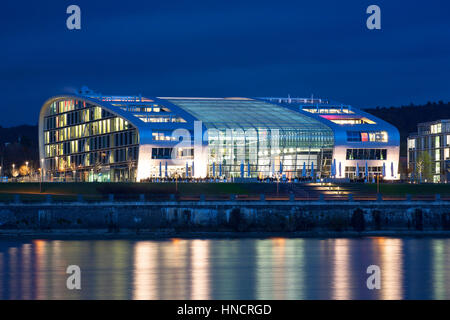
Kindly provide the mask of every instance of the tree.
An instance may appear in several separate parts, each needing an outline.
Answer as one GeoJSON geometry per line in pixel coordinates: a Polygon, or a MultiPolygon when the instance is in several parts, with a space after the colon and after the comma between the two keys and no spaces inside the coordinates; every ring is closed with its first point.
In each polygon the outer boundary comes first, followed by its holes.
{"type": "Polygon", "coordinates": [[[28,166],[24,165],[22,165],[19,169],[19,174],[22,176],[26,176],[30,174],[30,168],[28,166]]]}
{"type": "Polygon", "coordinates": [[[416,180],[417,178],[421,182],[424,180],[428,181],[432,181],[432,163],[431,158],[428,152],[426,151],[422,151],[424,152],[421,152],[417,160],[416,165],[416,171],[417,175],[416,180]]]}
{"type": "Polygon", "coordinates": [[[133,178],[131,177],[133,170],[133,169],[135,165],[134,161],[130,158],[127,163],[128,169],[128,179],[130,182],[134,181],[134,176],[133,178]]]}

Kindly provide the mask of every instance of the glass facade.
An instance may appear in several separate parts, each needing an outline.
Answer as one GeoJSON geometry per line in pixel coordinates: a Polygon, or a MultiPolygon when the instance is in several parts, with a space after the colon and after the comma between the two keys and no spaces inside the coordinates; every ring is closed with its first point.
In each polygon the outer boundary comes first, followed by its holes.
{"type": "Polygon", "coordinates": [[[263,178],[279,173],[285,174],[289,177],[301,176],[304,167],[309,173],[313,166],[315,171],[325,175],[330,172],[332,153],[334,138],[332,130],[325,125],[316,120],[283,107],[262,101],[247,99],[170,99],[169,101],[187,111],[202,122],[207,129],[208,155],[208,175],[219,174],[219,169],[226,177],[241,177],[244,172],[244,177],[263,178]]]}
{"type": "Polygon", "coordinates": [[[137,131],[129,122],[96,105],[78,99],[63,99],[54,102],[49,106],[44,117],[43,137],[44,141],[44,159],[47,172],[45,173],[46,179],[59,180],[88,181],[115,181],[134,180],[138,156],[138,149],[139,139],[137,131]]]}

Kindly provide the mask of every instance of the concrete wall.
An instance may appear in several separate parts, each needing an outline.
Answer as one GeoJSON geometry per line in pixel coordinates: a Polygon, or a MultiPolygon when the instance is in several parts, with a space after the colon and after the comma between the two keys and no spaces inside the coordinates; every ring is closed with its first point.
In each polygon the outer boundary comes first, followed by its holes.
{"type": "Polygon", "coordinates": [[[450,230],[450,207],[448,202],[410,202],[406,201],[354,202],[310,202],[288,201],[276,202],[256,201],[251,203],[239,201],[217,202],[177,202],[98,203],[40,204],[0,204],[0,229],[34,230],[57,229],[106,229],[111,230],[130,229],[156,231],[163,229],[172,229],[184,231],[267,231],[271,232],[284,231],[304,231],[325,230],[340,231],[362,229],[366,230],[450,230]]]}

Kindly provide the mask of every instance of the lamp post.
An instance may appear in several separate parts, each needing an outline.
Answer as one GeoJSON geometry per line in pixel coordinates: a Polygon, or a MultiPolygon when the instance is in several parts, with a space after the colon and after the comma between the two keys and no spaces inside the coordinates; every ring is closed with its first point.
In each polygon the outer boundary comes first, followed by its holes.
{"type": "Polygon", "coordinates": [[[56,156],[55,159],[55,172],[58,173],[58,180],[59,178],[59,169],[58,156],[56,156]]]}
{"type": "Polygon", "coordinates": [[[12,175],[14,178],[15,165],[16,164],[12,164],[12,175]]]}
{"type": "Polygon", "coordinates": [[[28,163],[30,162],[27,161],[25,162],[26,166],[26,173],[28,174],[29,178],[30,181],[30,177],[28,169],[28,163]]]}
{"type": "Polygon", "coordinates": [[[43,163],[44,165],[44,159],[42,159],[40,160],[41,164],[41,181],[43,182],[44,177],[43,176],[44,172],[44,168],[43,163]]]}
{"type": "Polygon", "coordinates": [[[277,181],[276,183],[277,187],[277,198],[279,195],[279,174],[276,175],[277,181]]]}
{"type": "Polygon", "coordinates": [[[42,189],[43,175],[43,163],[44,159],[41,159],[40,176],[40,193],[42,193],[42,189]]]}
{"type": "Polygon", "coordinates": [[[381,193],[380,192],[380,191],[379,188],[380,190],[379,180],[380,176],[381,175],[377,174],[377,194],[381,193]]]}

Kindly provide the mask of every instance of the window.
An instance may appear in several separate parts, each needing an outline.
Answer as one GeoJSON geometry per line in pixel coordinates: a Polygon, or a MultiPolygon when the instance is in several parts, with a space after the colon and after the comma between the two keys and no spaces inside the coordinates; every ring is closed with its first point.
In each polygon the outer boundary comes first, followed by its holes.
{"type": "Polygon", "coordinates": [[[431,126],[431,132],[432,134],[441,133],[442,129],[442,124],[440,123],[432,125],[431,126]]]}
{"type": "Polygon", "coordinates": [[[171,159],[171,155],[173,150],[173,148],[152,148],[152,159],[171,159]]]}
{"type": "Polygon", "coordinates": [[[435,141],[434,145],[435,143],[435,148],[439,148],[440,146],[440,136],[435,136],[435,141]]]}
{"type": "Polygon", "coordinates": [[[330,121],[337,124],[343,125],[348,124],[352,125],[357,124],[376,124],[375,122],[366,118],[343,118],[341,119],[328,117],[326,116],[322,116],[320,117],[326,118],[330,121]]]}
{"type": "Polygon", "coordinates": [[[415,142],[417,141],[414,139],[408,139],[408,149],[412,149],[416,148],[415,142]]]}
{"type": "Polygon", "coordinates": [[[382,131],[378,132],[370,132],[368,133],[369,137],[369,141],[372,142],[387,142],[388,140],[388,136],[386,131],[382,131]]]}
{"type": "Polygon", "coordinates": [[[385,149],[347,149],[346,154],[346,159],[349,160],[386,160],[387,158],[387,150],[385,149]]]}
{"type": "Polygon", "coordinates": [[[308,108],[302,107],[302,110],[307,112],[314,113],[333,114],[354,114],[354,112],[347,107],[339,107],[331,108],[333,107],[327,108],[320,107],[312,108],[308,108]]]}
{"type": "Polygon", "coordinates": [[[350,142],[360,142],[361,140],[361,133],[357,131],[347,131],[347,141],[350,142]]]}
{"type": "Polygon", "coordinates": [[[175,141],[178,139],[175,137],[173,137],[169,134],[171,133],[166,133],[169,135],[165,135],[167,134],[163,132],[152,132],[152,139],[154,140],[175,141]]]}
{"type": "Polygon", "coordinates": [[[347,132],[347,141],[350,142],[387,142],[388,140],[388,136],[386,131],[370,132],[348,131],[347,132]]]}

